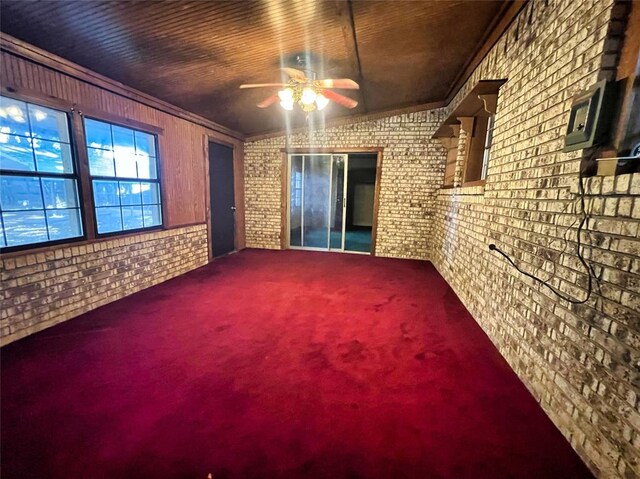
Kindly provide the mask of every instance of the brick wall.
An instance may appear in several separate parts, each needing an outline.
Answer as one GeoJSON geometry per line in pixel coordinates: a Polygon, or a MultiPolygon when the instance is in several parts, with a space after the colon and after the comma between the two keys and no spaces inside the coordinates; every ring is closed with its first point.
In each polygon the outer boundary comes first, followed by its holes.
{"type": "Polygon", "coordinates": [[[0,258],[0,268],[2,272],[2,295],[0,328],[3,345],[79,315],[83,313],[184,273],[207,263],[207,229],[205,224],[106,240],[88,244],[82,244],[36,250],[32,253],[12,254],[0,258]]]}
{"type": "Polygon", "coordinates": [[[253,141],[245,143],[245,183],[246,239],[248,247],[269,248],[279,249],[281,242],[281,176],[283,156],[281,149],[288,147],[304,148],[308,147],[343,148],[384,147],[380,191],[376,252],[380,256],[427,259],[429,255],[429,243],[427,239],[433,232],[432,220],[435,209],[435,192],[441,186],[444,167],[440,160],[444,151],[443,147],[431,137],[443,119],[443,110],[431,110],[376,119],[304,132],[278,137],[253,141]]]}
{"type": "Polygon", "coordinates": [[[515,271],[501,256],[488,250],[487,243],[497,243],[526,271],[537,274],[568,295],[580,300],[586,296],[587,276],[575,254],[579,207],[578,171],[582,152],[561,153],[572,95],[611,73],[614,62],[609,50],[615,44],[606,36],[618,11],[610,0],[588,1],[554,0],[547,2],[530,2],[448,107],[452,110],[477,81],[484,79],[508,79],[499,94],[491,162],[485,187],[442,189],[437,194],[432,261],[567,439],[599,477],[640,477],[640,303],[637,298],[640,293],[640,174],[586,180],[586,207],[593,216],[582,237],[585,253],[600,280],[591,299],[580,306],[556,298],[550,291],[515,271]]]}
{"type": "Polygon", "coordinates": [[[524,269],[550,281],[553,286],[580,300],[586,296],[587,276],[575,255],[577,227],[580,218],[578,171],[583,152],[561,153],[572,95],[614,72],[617,41],[609,38],[620,12],[613,0],[531,0],[445,109],[360,122],[310,133],[247,142],[247,234],[249,246],[280,248],[280,149],[286,147],[334,147],[385,146],[378,234],[382,255],[431,259],[565,437],[599,477],[640,477],[640,239],[640,174],[586,179],[586,207],[592,216],[583,234],[584,251],[599,279],[587,304],[571,305],[513,269],[503,258],[488,250],[487,243],[495,243],[512,256],[524,269]],[[508,79],[500,90],[491,159],[486,186],[441,189],[446,152],[428,137],[479,80],[508,79]]]}

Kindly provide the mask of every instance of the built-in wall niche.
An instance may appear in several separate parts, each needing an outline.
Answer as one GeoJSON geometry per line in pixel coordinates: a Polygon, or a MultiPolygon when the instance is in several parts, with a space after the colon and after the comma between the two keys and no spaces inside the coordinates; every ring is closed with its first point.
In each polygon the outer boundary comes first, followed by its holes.
{"type": "Polygon", "coordinates": [[[447,118],[433,136],[441,142],[447,152],[443,186],[447,187],[462,186],[472,186],[483,184],[487,174],[493,138],[493,131],[497,109],[498,90],[507,80],[489,80],[479,82],[462,100],[447,118]]]}
{"type": "Polygon", "coordinates": [[[636,2],[627,2],[621,5],[611,23],[611,31],[618,31],[625,27],[624,42],[618,42],[616,74],[610,69],[601,74],[601,78],[610,81],[607,87],[613,89],[614,100],[609,99],[610,126],[605,133],[604,141],[594,144],[594,148],[586,151],[582,158],[581,171],[584,176],[600,175],[602,176],[628,174],[640,172],[640,4],[636,2]]]}

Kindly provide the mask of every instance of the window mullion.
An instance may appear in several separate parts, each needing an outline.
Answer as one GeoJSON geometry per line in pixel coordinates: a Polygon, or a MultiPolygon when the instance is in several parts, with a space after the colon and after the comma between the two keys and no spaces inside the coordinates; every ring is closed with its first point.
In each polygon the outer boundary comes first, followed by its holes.
{"type": "Polygon", "coordinates": [[[24,177],[36,177],[53,178],[57,178],[77,180],[77,176],[76,174],[49,172],[28,171],[12,170],[0,169],[0,175],[10,176],[17,177],[23,176],[24,177]]]}
{"type": "Polygon", "coordinates": [[[160,183],[159,179],[150,178],[128,177],[110,176],[98,175],[94,175],[90,177],[93,180],[100,180],[111,181],[118,180],[128,182],[156,183],[160,183]]]}
{"type": "Polygon", "coordinates": [[[2,212],[0,209],[0,225],[2,228],[2,234],[5,246],[8,246],[8,243],[6,233],[4,226],[4,221],[2,216],[2,212]]]}
{"type": "Polygon", "coordinates": [[[48,241],[51,241],[51,236],[50,234],[48,220],[46,208],[46,204],[44,196],[44,190],[42,182],[42,178],[41,176],[38,180],[40,190],[40,194],[42,202],[44,220],[46,229],[47,237],[48,241]]]}
{"type": "MultiPolygon", "coordinates": [[[[27,118],[26,118],[30,136],[29,139],[29,145],[30,145],[33,162],[34,171],[38,171],[38,165],[35,153],[34,136],[31,124],[30,113],[30,108],[28,103],[25,103],[26,114],[27,118]]],[[[48,237],[48,231],[47,234],[48,237]]]]}
{"type": "Polygon", "coordinates": [[[94,239],[96,236],[96,225],[95,214],[93,206],[92,189],[91,179],[89,169],[88,154],[82,117],[78,114],[72,113],[70,116],[72,131],[72,143],[76,154],[77,162],[76,166],[80,193],[80,206],[81,216],[84,220],[84,231],[87,239],[94,239]]]}

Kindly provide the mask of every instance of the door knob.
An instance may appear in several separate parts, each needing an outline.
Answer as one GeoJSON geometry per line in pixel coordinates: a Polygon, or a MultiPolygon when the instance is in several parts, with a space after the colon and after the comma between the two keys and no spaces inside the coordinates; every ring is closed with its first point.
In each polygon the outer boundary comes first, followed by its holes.
{"type": "Polygon", "coordinates": [[[234,211],[236,211],[236,207],[235,206],[231,206],[231,210],[234,211]]]}

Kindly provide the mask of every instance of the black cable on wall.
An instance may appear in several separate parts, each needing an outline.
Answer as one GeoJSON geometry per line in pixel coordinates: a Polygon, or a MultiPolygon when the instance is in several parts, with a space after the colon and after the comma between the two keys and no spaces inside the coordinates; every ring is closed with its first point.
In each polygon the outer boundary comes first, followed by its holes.
{"type": "Polygon", "coordinates": [[[579,185],[580,201],[582,213],[582,217],[577,230],[576,254],[587,273],[588,277],[588,284],[586,297],[581,300],[572,298],[565,295],[549,284],[547,280],[542,279],[521,269],[510,257],[510,256],[499,248],[494,243],[488,245],[490,251],[495,251],[500,254],[520,273],[540,283],[562,299],[573,304],[585,304],[589,299],[593,290],[593,279],[597,277],[592,267],[585,259],[582,254],[582,248],[581,237],[583,229],[589,218],[589,216],[586,211],[585,202],[585,195],[582,170],[580,168],[579,177],[579,185]]]}

